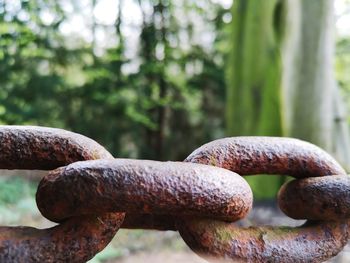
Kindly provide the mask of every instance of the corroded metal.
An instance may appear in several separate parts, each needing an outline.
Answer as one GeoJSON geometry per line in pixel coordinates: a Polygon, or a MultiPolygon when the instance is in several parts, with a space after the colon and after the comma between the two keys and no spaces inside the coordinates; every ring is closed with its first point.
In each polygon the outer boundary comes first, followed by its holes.
{"type": "Polygon", "coordinates": [[[75,263],[81,263],[91,259],[109,243],[119,228],[124,218],[124,213],[112,213],[99,216],[86,216],[73,218],[57,226],[47,229],[39,229],[28,227],[0,227],[0,262],[33,263],[43,262],[62,263],[70,262],[75,263]]]}
{"type": "MultiPolygon", "coordinates": [[[[201,219],[190,219],[184,220],[180,219],[176,225],[185,242],[197,253],[208,258],[222,259],[226,262],[318,262],[327,259],[337,254],[346,243],[349,235],[348,230],[348,221],[320,222],[310,225],[296,228],[276,227],[262,227],[240,228],[231,223],[201,219]]],[[[257,137],[239,137],[235,138],[227,138],[211,142],[195,150],[185,161],[190,162],[209,164],[225,168],[243,175],[258,174],[284,174],[293,176],[297,178],[323,176],[338,174],[344,175],[345,171],[332,157],[318,147],[299,140],[287,138],[257,137]]]]}
{"type": "Polygon", "coordinates": [[[168,230],[179,230],[186,243],[197,253],[210,260],[229,262],[320,262],[337,254],[349,239],[350,195],[346,193],[350,186],[350,180],[341,166],[328,154],[316,146],[296,139],[265,137],[242,137],[221,139],[202,146],[192,153],[183,163],[122,159],[115,159],[101,145],[86,137],[59,129],[25,126],[0,126],[0,169],[55,169],[41,180],[37,194],[38,207],[45,217],[62,224],[51,228],[42,230],[26,227],[0,227],[0,262],[86,262],[106,246],[120,227],[168,230]],[[243,175],[258,174],[286,174],[297,178],[314,177],[290,182],[281,189],[279,195],[279,204],[286,213],[295,218],[319,219],[328,221],[309,221],[301,227],[260,227],[240,228],[230,223],[244,217],[252,207],[252,192],[248,185],[236,172],[243,175]],[[125,212],[129,212],[124,222],[125,212]]]}
{"type": "MultiPolygon", "coordinates": [[[[27,227],[0,227],[0,262],[84,262],[90,259],[108,244],[118,230],[126,213],[104,213],[69,219],[58,226],[48,229],[38,229],[27,227]]],[[[112,158],[111,154],[96,142],[84,136],[63,130],[42,127],[20,126],[0,126],[0,168],[5,169],[51,169],[77,161],[104,158],[112,158]]]]}
{"type": "Polygon", "coordinates": [[[26,169],[49,170],[64,166],[77,161],[100,159],[109,159],[113,158],[109,152],[99,144],[93,140],[82,135],[60,129],[32,126],[0,126],[0,169],[26,169]]]}
{"type": "Polygon", "coordinates": [[[350,218],[350,177],[346,175],[337,176],[317,177],[294,180],[284,185],[280,190],[278,196],[278,202],[281,209],[285,214],[292,218],[299,219],[324,220],[334,220],[350,218]]]}
{"type": "Polygon", "coordinates": [[[200,147],[188,156],[185,161],[189,162],[207,164],[224,168],[239,173],[240,175],[267,174],[282,174],[292,176],[296,178],[313,177],[336,174],[342,175],[346,173],[336,160],[327,153],[318,147],[307,142],[291,138],[263,137],[233,137],[216,140],[208,143],[200,147]]]}
{"type": "MultiPolygon", "coordinates": [[[[337,161],[327,153],[318,147],[307,142],[291,138],[265,137],[232,137],[216,140],[208,143],[200,147],[188,156],[185,161],[210,165],[221,167],[236,172],[241,175],[252,175],[261,173],[266,174],[281,174],[293,176],[297,178],[332,175],[337,174],[345,175],[346,173],[337,161]]],[[[167,230],[172,230],[176,220],[172,217],[167,218],[164,216],[158,219],[156,215],[145,215],[134,215],[133,220],[127,218],[128,223],[125,223],[124,227],[129,228],[139,228],[167,230]]]]}
{"type": "Polygon", "coordinates": [[[191,215],[214,218],[229,221],[234,221],[244,217],[252,207],[252,192],[247,182],[238,175],[230,171],[220,168],[204,165],[179,162],[163,162],[143,160],[119,159],[112,160],[101,160],[78,162],[52,171],[40,181],[37,193],[37,205],[42,214],[49,219],[57,222],[73,216],[95,213],[108,212],[122,212],[177,215],[191,215]]]}
{"type": "Polygon", "coordinates": [[[308,223],[302,226],[294,228],[290,227],[281,227],[277,228],[268,226],[243,228],[235,226],[234,223],[228,223],[217,221],[202,219],[198,219],[192,220],[188,219],[180,221],[177,226],[181,235],[189,247],[197,253],[210,261],[231,262],[245,262],[264,263],[268,262],[281,263],[288,263],[321,262],[338,254],[346,244],[349,237],[348,226],[348,221],[308,223]]]}

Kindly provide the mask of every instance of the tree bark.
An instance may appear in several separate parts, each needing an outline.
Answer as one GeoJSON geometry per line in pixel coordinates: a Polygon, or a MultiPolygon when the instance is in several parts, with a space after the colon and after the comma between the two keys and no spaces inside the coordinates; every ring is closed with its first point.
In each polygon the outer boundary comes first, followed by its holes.
{"type": "Polygon", "coordinates": [[[285,135],[302,139],[318,145],[334,155],[343,165],[348,166],[350,159],[350,151],[349,132],[342,113],[342,103],[334,75],[334,54],[335,44],[334,33],[335,26],[333,0],[287,0],[286,30],[283,47],[283,78],[282,82],[283,92],[283,126],[285,135]]]}
{"type": "MultiPolygon", "coordinates": [[[[288,136],[302,139],[316,144],[332,154],[347,168],[350,161],[350,152],[349,129],[345,119],[340,95],[337,89],[334,73],[333,61],[334,55],[334,33],[333,0],[273,0],[259,1],[235,0],[232,10],[232,23],[231,54],[228,65],[227,76],[227,95],[226,116],[227,132],[228,136],[247,135],[288,136]]],[[[248,178],[256,196],[263,198],[271,197],[285,179],[269,179],[269,185],[265,181],[266,177],[248,178]]]]}
{"type": "Polygon", "coordinates": [[[303,139],[309,141],[329,150],[332,146],[332,95],[335,88],[333,69],[333,58],[334,46],[333,29],[334,25],[333,18],[333,1],[329,0],[314,0],[302,1],[288,0],[286,36],[284,51],[284,64],[283,81],[284,97],[285,131],[286,135],[303,139]]]}
{"type": "Polygon", "coordinates": [[[228,135],[271,135],[280,136],[282,132],[281,121],[280,89],[281,73],[281,64],[279,43],[281,35],[279,21],[281,16],[280,1],[276,0],[255,1],[237,0],[233,4],[232,38],[230,43],[232,43],[231,56],[229,61],[226,117],[227,131],[228,135]]]}

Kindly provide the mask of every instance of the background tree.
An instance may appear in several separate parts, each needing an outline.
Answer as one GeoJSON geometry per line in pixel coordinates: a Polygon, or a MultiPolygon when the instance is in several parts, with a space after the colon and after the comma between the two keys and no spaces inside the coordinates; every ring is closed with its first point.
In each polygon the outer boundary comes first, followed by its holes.
{"type": "Polygon", "coordinates": [[[232,17],[231,54],[228,73],[228,83],[226,107],[226,113],[227,133],[234,136],[241,135],[261,135],[282,136],[280,90],[281,70],[280,43],[281,37],[281,4],[279,0],[256,1],[238,1],[234,2],[232,10],[232,17]]]}
{"type": "MultiPolygon", "coordinates": [[[[344,112],[341,99],[334,75],[334,39],[333,0],[289,1],[270,0],[264,1],[238,1],[234,2],[232,10],[234,19],[232,25],[232,48],[229,62],[227,100],[227,131],[229,135],[269,135],[288,136],[302,139],[318,145],[334,155],[346,166],[350,163],[348,126],[344,117],[344,112]]],[[[283,180],[276,179],[275,183],[265,183],[265,177],[248,179],[262,196],[276,192],[283,180]]]]}
{"type": "Polygon", "coordinates": [[[334,2],[330,0],[312,1],[286,1],[287,16],[284,53],[283,51],[284,65],[283,75],[285,135],[303,139],[316,144],[334,154],[344,166],[349,167],[350,157],[349,131],[342,110],[343,104],[335,77],[334,67],[335,43],[334,2]]]}
{"type": "MultiPolygon", "coordinates": [[[[231,24],[231,51],[228,63],[227,78],[226,123],[227,135],[232,136],[262,135],[267,136],[282,136],[282,114],[281,95],[282,62],[280,53],[283,30],[283,15],[282,2],[278,0],[252,1],[239,0],[234,2],[232,9],[233,20],[231,24]]],[[[252,187],[256,198],[272,198],[284,181],[283,177],[260,176],[258,177],[246,177],[252,187]]]]}

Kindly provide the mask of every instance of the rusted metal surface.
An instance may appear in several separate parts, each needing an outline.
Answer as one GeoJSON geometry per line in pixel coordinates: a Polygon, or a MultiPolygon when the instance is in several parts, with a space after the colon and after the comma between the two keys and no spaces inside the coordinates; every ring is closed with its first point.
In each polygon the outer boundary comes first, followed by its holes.
{"type": "MultiPolygon", "coordinates": [[[[186,158],[186,162],[200,163],[224,168],[236,172],[241,175],[252,175],[261,173],[266,174],[281,174],[293,176],[299,178],[317,176],[323,176],[335,174],[340,174],[345,175],[346,173],[337,161],[327,153],[315,145],[297,139],[289,138],[265,137],[232,137],[216,140],[208,143],[198,148],[186,158]]],[[[127,219],[129,223],[123,226],[127,228],[139,228],[168,230],[172,230],[175,219],[172,217],[167,218],[163,216],[158,220],[156,215],[145,215],[136,215],[132,220],[127,219]]]]}
{"type": "Polygon", "coordinates": [[[43,178],[39,185],[37,193],[37,205],[42,214],[50,220],[58,222],[69,217],[86,214],[105,212],[116,212],[145,213],[175,215],[193,215],[214,218],[229,221],[234,221],[244,217],[252,207],[252,192],[245,180],[233,172],[223,169],[206,165],[177,162],[163,162],[142,160],[120,159],[101,160],[77,162],[66,167],[56,169],[43,178]]]}
{"type": "Polygon", "coordinates": [[[326,220],[333,220],[350,218],[350,177],[347,175],[343,175],[339,176],[318,177],[295,180],[285,184],[280,190],[278,196],[278,202],[281,209],[285,214],[292,218],[297,219],[326,220]]]}
{"type": "MultiPolygon", "coordinates": [[[[347,242],[348,236],[348,221],[320,222],[312,225],[295,228],[281,227],[262,227],[240,228],[231,223],[227,223],[208,219],[188,219],[178,221],[176,225],[185,242],[197,253],[208,258],[222,259],[229,262],[320,262],[337,254],[347,242]]],[[[259,137],[239,137],[235,138],[227,138],[211,142],[195,150],[185,161],[208,164],[225,168],[243,175],[260,174],[277,174],[290,175],[297,178],[323,176],[330,178],[335,174],[345,175],[344,169],[329,155],[318,147],[299,140],[287,138],[259,137]]],[[[293,208],[297,210],[298,206],[293,208]]]]}
{"type": "Polygon", "coordinates": [[[86,216],[73,218],[57,226],[47,229],[37,229],[29,227],[0,227],[0,262],[33,263],[43,262],[62,263],[70,262],[75,263],[80,263],[85,262],[90,259],[104,248],[112,239],[122,223],[124,217],[124,213],[112,213],[99,216],[86,216]]]}
{"type": "Polygon", "coordinates": [[[208,143],[200,147],[188,156],[185,161],[189,162],[207,164],[224,168],[239,173],[240,175],[265,174],[282,174],[292,176],[296,178],[313,177],[336,174],[340,175],[347,174],[344,170],[333,157],[315,145],[296,139],[288,138],[266,137],[233,137],[216,140],[208,143]]]}
{"type": "Polygon", "coordinates": [[[86,262],[106,246],[120,227],[168,230],[179,230],[186,243],[197,253],[212,261],[237,262],[319,262],[338,254],[349,238],[350,196],[350,180],[341,166],[328,154],[314,145],[292,138],[250,137],[226,138],[206,144],[194,151],[183,163],[122,159],[113,159],[112,155],[96,142],[81,135],[57,129],[26,126],[0,126],[0,169],[55,169],[41,180],[36,197],[39,209],[45,217],[62,224],[43,230],[26,227],[0,227],[0,262],[86,262]],[[252,207],[252,193],[248,184],[236,172],[242,175],[259,174],[285,174],[298,178],[313,177],[293,181],[285,185],[279,192],[279,203],[283,211],[292,217],[324,221],[309,221],[301,227],[260,227],[240,228],[231,223],[244,217],[252,207]],[[128,213],[124,222],[125,211],[128,213]]]}
{"type": "Polygon", "coordinates": [[[93,140],[82,135],[60,129],[32,126],[0,126],[0,169],[26,169],[49,170],[64,166],[77,161],[100,159],[112,159],[112,155],[99,144],[93,140]]]}
{"type": "MultiPolygon", "coordinates": [[[[105,247],[115,235],[123,221],[125,213],[105,213],[98,215],[90,215],[82,217],[72,218],[53,228],[40,230],[28,227],[0,227],[0,262],[77,262],[86,262],[105,247]]],[[[63,130],[42,127],[20,126],[0,126],[0,168],[5,169],[51,169],[77,161],[104,158],[112,158],[111,154],[96,142],[84,136],[63,130]]]]}
{"type": "Polygon", "coordinates": [[[319,223],[308,222],[306,225],[294,228],[290,227],[271,227],[267,226],[261,227],[240,228],[231,223],[203,219],[187,220],[179,221],[177,227],[181,235],[189,247],[203,257],[210,261],[231,262],[241,262],[264,263],[268,262],[283,263],[290,263],[321,262],[334,256],[339,253],[347,242],[349,235],[348,228],[349,226],[347,221],[333,222],[317,222],[319,223]]]}
{"type": "MultiPolygon", "coordinates": [[[[206,164],[221,167],[238,173],[241,175],[250,175],[262,173],[267,174],[279,174],[290,175],[299,178],[315,176],[323,176],[335,174],[347,174],[344,170],[333,157],[315,145],[297,139],[289,138],[263,137],[232,137],[213,141],[202,146],[197,149],[186,158],[185,162],[190,162],[206,164]]],[[[139,228],[167,230],[172,230],[176,220],[172,217],[167,218],[164,216],[158,219],[156,215],[146,215],[134,215],[133,220],[127,218],[128,222],[122,227],[131,228],[139,228]]]]}

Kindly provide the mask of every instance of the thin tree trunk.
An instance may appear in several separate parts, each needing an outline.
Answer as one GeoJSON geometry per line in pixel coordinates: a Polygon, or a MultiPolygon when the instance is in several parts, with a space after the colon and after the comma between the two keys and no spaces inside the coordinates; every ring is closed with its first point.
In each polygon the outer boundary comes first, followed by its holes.
{"type": "MultiPolygon", "coordinates": [[[[160,36],[161,36],[160,42],[163,46],[164,50],[164,58],[160,61],[161,65],[161,71],[158,78],[159,92],[159,96],[158,100],[163,101],[167,95],[168,91],[167,92],[168,87],[165,78],[165,69],[167,61],[166,52],[167,47],[166,30],[166,23],[164,14],[164,10],[166,7],[161,0],[160,0],[158,5],[159,13],[161,20],[160,36]]],[[[156,133],[157,140],[156,143],[156,156],[158,160],[164,160],[163,152],[166,120],[166,107],[162,104],[157,107],[158,114],[157,119],[158,117],[157,123],[158,125],[156,133]]]]}

